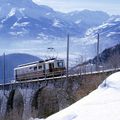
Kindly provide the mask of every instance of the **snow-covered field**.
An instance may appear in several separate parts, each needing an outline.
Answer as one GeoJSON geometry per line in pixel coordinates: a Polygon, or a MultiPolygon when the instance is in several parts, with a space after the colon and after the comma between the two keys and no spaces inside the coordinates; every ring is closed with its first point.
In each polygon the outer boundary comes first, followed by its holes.
{"type": "MultiPolygon", "coordinates": [[[[120,120],[120,72],[117,72],[108,77],[98,88],[87,96],[75,103],[69,107],[45,119],[46,120],[120,120]]],[[[33,119],[36,120],[44,120],[42,119],[33,119]]]]}

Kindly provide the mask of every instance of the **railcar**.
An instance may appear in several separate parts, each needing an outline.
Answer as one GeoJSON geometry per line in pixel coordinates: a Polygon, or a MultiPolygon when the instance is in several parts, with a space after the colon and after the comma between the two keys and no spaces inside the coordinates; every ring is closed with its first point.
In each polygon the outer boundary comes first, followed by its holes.
{"type": "Polygon", "coordinates": [[[64,60],[60,59],[53,58],[53,59],[46,60],[42,61],[38,61],[30,63],[20,65],[14,69],[14,76],[16,81],[21,81],[30,80],[43,78],[52,77],[59,76],[65,74],[65,65],[64,60]]]}

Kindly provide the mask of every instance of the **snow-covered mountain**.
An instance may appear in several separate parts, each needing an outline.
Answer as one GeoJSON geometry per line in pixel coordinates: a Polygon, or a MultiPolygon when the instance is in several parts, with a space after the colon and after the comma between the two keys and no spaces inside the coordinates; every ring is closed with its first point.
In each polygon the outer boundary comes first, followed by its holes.
{"type": "Polygon", "coordinates": [[[61,13],[53,10],[53,9],[43,5],[39,5],[35,4],[32,0],[20,0],[22,1],[14,0],[0,0],[0,36],[1,40],[2,38],[9,39],[7,38],[22,39],[38,39],[42,38],[42,39],[48,36],[51,37],[65,37],[67,33],[69,33],[73,36],[83,36],[86,31],[88,28],[97,26],[101,24],[110,17],[105,13],[104,12],[94,11],[90,11],[86,10],[79,12],[77,11],[69,13],[61,13]]]}
{"type": "Polygon", "coordinates": [[[105,48],[110,47],[114,45],[119,42],[120,34],[120,16],[112,16],[112,17],[105,13],[100,11],[89,11],[91,10],[76,11],[68,13],[63,13],[56,11],[55,11],[51,8],[47,6],[42,5],[38,5],[31,0],[20,0],[22,1],[14,0],[0,0],[0,46],[4,52],[5,50],[9,53],[13,53],[16,48],[16,52],[20,52],[31,53],[38,56],[38,54],[44,54],[45,56],[45,49],[49,47],[54,47],[56,50],[61,55],[58,57],[63,57],[63,55],[65,59],[66,52],[65,54],[66,46],[66,36],[69,32],[70,34],[70,45],[72,45],[70,48],[71,57],[74,58],[80,55],[82,55],[86,57],[86,58],[93,57],[96,55],[96,33],[100,33],[100,51],[103,51],[105,48]],[[9,39],[12,41],[6,50],[6,43],[1,43],[1,41],[9,41],[9,39]],[[20,45],[18,40],[22,41],[20,45]],[[28,40],[30,41],[25,41],[28,40]]]}
{"type": "MultiPolygon", "coordinates": [[[[88,38],[96,38],[98,33],[99,33],[100,37],[100,49],[103,50],[107,47],[111,47],[119,43],[120,43],[120,16],[118,15],[114,16],[112,16],[105,22],[101,25],[97,27],[91,28],[87,30],[86,35],[88,38]]],[[[88,41],[88,43],[92,42],[93,44],[96,40],[94,39],[92,39],[88,41]]]]}

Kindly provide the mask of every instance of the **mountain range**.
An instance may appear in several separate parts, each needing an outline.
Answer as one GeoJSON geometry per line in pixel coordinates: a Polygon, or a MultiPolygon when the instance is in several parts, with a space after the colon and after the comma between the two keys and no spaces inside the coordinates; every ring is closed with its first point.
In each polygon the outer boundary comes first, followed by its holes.
{"type": "Polygon", "coordinates": [[[120,41],[120,15],[115,15],[111,16],[104,12],[100,11],[93,11],[87,10],[79,11],[75,11],[67,13],[63,13],[56,11],[49,7],[44,5],[38,5],[31,0],[20,0],[22,1],[14,0],[0,0],[0,46],[2,50],[1,53],[5,51],[7,51],[7,53],[14,53],[14,51],[18,52],[35,54],[33,55],[37,56],[41,55],[43,56],[47,56],[46,48],[52,47],[56,50],[59,55],[59,57],[65,58],[66,56],[66,37],[69,32],[70,36],[70,55],[71,59],[77,58],[80,54],[81,55],[87,59],[94,57],[96,54],[96,50],[97,36],[98,32],[100,36],[100,52],[109,47],[111,47],[119,43],[120,41]],[[7,45],[8,41],[10,43],[8,47],[7,45]]]}
{"type": "MultiPolygon", "coordinates": [[[[105,46],[110,47],[111,47],[115,45],[120,43],[120,15],[114,15],[109,18],[109,19],[99,26],[92,28],[88,29],[86,33],[86,36],[90,36],[87,38],[91,37],[90,38],[95,38],[95,36],[97,37],[98,32],[100,36],[100,45],[102,50],[103,50],[107,47],[105,46]]],[[[92,42],[95,42],[94,39],[92,39],[91,43],[92,42]]]]}
{"type": "Polygon", "coordinates": [[[107,13],[99,11],[91,11],[87,10],[70,12],[71,13],[63,13],[56,11],[49,7],[48,6],[40,5],[35,4],[32,0],[20,0],[22,1],[14,0],[0,0],[0,38],[8,39],[42,39],[47,36],[52,37],[64,37],[69,33],[73,36],[80,36],[78,37],[84,36],[84,34],[88,28],[93,27],[100,25],[106,20],[110,17],[109,16],[107,13]]]}

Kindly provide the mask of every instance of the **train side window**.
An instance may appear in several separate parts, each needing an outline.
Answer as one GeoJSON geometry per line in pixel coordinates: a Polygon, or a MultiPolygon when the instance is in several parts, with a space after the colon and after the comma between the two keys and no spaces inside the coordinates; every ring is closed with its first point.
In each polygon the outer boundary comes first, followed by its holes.
{"type": "Polygon", "coordinates": [[[31,67],[28,69],[32,69],[32,67],[31,67]]]}
{"type": "Polygon", "coordinates": [[[63,67],[63,62],[58,62],[58,67],[63,67]]]}
{"type": "Polygon", "coordinates": [[[54,63],[49,63],[49,69],[53,69],[54,67],[54,63]]]}
{"type": "Polygon", "coordinates": [[[38,69],[42,69],[42,66],[38,66],[38,69]]]}
{"type": "Polygon", "coordinates": [[[37,66],[35,66],[34,69],[35,72],[37,70],[37,66]]]}

